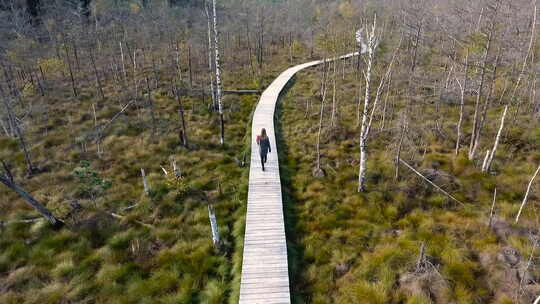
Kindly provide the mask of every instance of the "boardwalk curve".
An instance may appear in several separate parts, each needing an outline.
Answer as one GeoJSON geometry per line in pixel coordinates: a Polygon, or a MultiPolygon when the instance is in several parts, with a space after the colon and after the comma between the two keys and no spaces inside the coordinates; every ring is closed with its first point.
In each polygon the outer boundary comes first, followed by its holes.
{"type": "MultiPolygon", "coordinates": [[[[281,92],[290,79],[300,70],[323,63],[323,59],[291,67],[279,75],[262,94],[253,116],[252,127],[251,155],[248,196],[243,258],[239,304],[291,304],[290,298],[287,253],[282,197],[276,139],[273,121],[276,103],[281,92]],[[272,152],[268,154],[268,159],[263,173],[256,138],[262,128],[266,128],[270,141],[272,152]]],[[[345,59],[356,55],[359,53],[352,53],[335,59],[345,59]]]]}

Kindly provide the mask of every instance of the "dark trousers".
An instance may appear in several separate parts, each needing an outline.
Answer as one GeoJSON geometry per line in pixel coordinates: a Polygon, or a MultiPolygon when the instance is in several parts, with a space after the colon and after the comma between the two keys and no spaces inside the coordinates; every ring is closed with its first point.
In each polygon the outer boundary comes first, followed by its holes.
{"type": "Polygon", "coordinates": [[[266,163],[267,159],[267,154],[265,153],[261,153],[260,156],[261,158],[262,170],[264,170],[264,164],[266,163]]]}

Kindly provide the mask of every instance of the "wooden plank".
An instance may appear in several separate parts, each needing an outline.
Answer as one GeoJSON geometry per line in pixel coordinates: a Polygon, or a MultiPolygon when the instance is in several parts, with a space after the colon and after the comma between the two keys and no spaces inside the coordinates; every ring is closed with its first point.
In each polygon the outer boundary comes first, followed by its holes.
{"type": "MultiPolygon", "coordinates": [[[[251,156],[244,247],[239,304],[290,304],[290,295],[288,271],[287,248],[285,232],[278,154],[274,129],[274,116],[276,103],[283,88],[295,74],[302,69],[322,63],[324,61],[319,60],[291,67],[278,76],[262,94],[253,116],[252,127],[251,156]],[[262,128],[265,128],[270,139],[271,151],[268,155],[264,173],[262,169],[256,138],[262,128]]],[[[343,59],[358,55],[354,53],[334,59],[343,59]]]]}

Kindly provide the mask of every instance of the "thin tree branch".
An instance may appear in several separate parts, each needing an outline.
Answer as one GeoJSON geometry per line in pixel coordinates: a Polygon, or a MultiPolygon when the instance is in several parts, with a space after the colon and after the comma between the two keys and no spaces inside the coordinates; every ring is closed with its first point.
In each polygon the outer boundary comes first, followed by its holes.
{"type": "Polygon", "coordinates": [[[456,202],[462,205],[464,205],[464,203],[460,201],[447,192],[437,185],[431,181],[426,177],[416,170],[411,166],[407,163],[401,159],[398,160],[402,163],[416,174],[418,175],[427,182],[433,186],[442,193],[456,202]]]}

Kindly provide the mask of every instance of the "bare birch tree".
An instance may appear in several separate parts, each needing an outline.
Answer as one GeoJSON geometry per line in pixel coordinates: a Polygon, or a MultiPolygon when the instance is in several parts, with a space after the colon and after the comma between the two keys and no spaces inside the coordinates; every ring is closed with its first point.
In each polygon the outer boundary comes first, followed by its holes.
{"type": "Polygon", "coordinates": [[[366,26],[365,35],[366,39],[362,38],[362,31],[357,32],[357,41],[360,49],[364,49],[364,44],[367,51],[366,67],[364,72],[365,76],[365,86],[364,107],[362,111],[362,119],[360,137],[360,158],[358,184],[358,192],[365,192],[365,187],[366,173],[367,169],[368,151],[369,119],[369,112],[371,101],[371,82],[373,65],[375,60],[375,52],[380,40],[380,34],[377,30],[376,16],[375,15],[370,32],[366,26]]]}
{"type": "Polygon", "coordinates": [[[217,22],[216,4],[216,0],[212,0],[213,6],[213,20],[214,42],[214,50],[216,85],[216,98],[218,106],[218,110],[220,118],[220,141],[221,145],[225,145],[224,132],[224,123],[223,108],[221,96],[222,92],[221,84],[222,86],[221,77],[220,59],[219,48],[219,34],[217,22]]]}
{"type": "Polygon", "coordinates": [[[212,57],[213,50],[212,41],[212,35],[211,18],[208,7],[208,2],[205,0],[205,12],[207,19],[207,27],[208,49],[208,69],[210,85],[211,95],[214,111],[219,109],[218,108],[216,97],[216,93],[214,85],[214,76],[213,78],[214,69],[212,57]]]}

